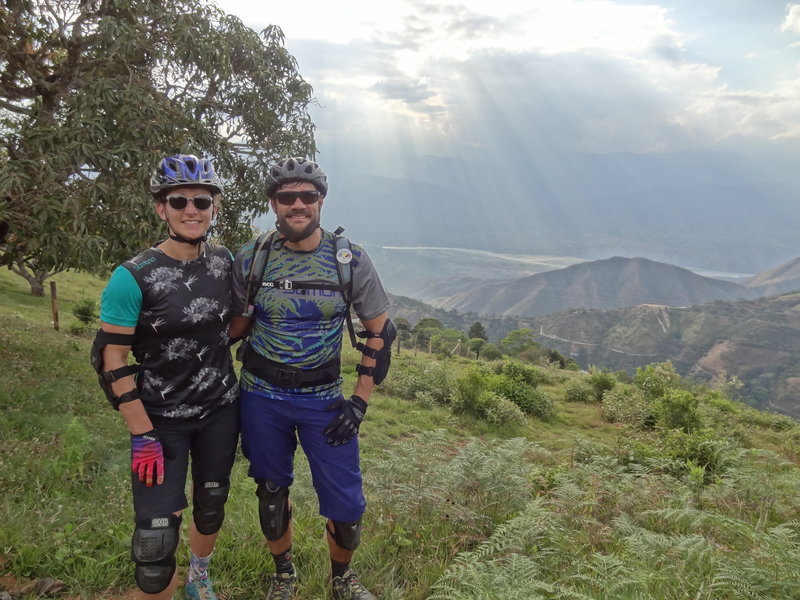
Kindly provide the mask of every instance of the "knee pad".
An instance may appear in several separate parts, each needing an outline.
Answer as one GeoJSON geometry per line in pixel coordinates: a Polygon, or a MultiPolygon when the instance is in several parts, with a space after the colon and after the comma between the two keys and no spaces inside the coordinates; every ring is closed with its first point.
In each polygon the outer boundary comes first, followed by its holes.
{"type": "Polygon", "coordinates": [[[227,482],[207,481],[194,487],[193,498],[193,518],[197,531],[205,536],[215,533],[221,528],[225,514],[224,508],[230,488],[227,482]]]}
{"type": "Polygon", "coordinates": [[[281,487],[268,480],[257,480],[258,485],[256,493],[259,499],[259,517],[262,531],[269,541],[276,541],[283,537],[289,526],[291,519],[292,512],[288,501],[289,491],[288,487],[281,487]]]}
{"type": "Polygon", "coordinates": [[[150,594],[156,594],[167,588],[171,581],[176,569],[175,553],[178,545],[181,517],[174,515],[167,516],[137,521],[132,540],[132,559],[136,565],[135,572],[136,583],[143,592],[150,594]]]}
{"type": "Polygon", "coordinates": [[[332,521],[334,528],[332,532],[328,526],[328,533],[338,546],[343,549],[353,551],[357,549],[360,544],[361,530],[361,519],[350,522],[332,521]]]}

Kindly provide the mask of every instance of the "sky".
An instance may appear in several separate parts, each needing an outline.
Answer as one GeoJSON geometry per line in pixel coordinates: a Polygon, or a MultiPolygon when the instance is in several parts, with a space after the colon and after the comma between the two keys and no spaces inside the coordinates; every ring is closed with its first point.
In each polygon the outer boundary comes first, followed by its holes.
{"type": "Polygon", "coordinates": [[[300,73],[313,86],[317,103],[310,111],[315,122],[320,164],[345,152],[360,154],[377,173],[392,174],[405,152],[437,156],[549,148],[595,153],[625,152],[650,153],[780,144],[796,149],[800,134],[800,5],[776,0],[675,0],[657,3],[603,0],[464,0],[452,3],[426,0],[357,0],[255,3],[248,0],[217,0],[218,5],[257,31],[272,23],[283,28],[286,48],[298,59],[300,73]]]}

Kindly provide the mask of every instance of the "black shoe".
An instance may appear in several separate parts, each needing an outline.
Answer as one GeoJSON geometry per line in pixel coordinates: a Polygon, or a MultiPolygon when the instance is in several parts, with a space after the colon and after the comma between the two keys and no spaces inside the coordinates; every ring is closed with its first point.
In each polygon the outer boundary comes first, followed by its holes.
{"type": "Polygon", "coordinates": [[[272,576],[270,585],[264,600],[293,600],[295,597],[295,589],[297,581],[296,573],[277,573],[272,576]]]}
{"type": "Polygon", "coordinates": [[[336,576],[332,578],[332,594],[334,600],[377,600],[375,596],[368,591],[359,580],[357,575],[352,569],[348,569],[341,577],[336,576]]]}

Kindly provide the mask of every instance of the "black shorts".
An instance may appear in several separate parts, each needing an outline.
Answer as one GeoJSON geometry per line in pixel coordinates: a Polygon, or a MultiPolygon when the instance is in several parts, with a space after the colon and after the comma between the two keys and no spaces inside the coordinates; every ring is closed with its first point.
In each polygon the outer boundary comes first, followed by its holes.
{"type": "Polygon", "coordinates": [[[135,521],[163,516],[185,509],[188,505],[185,489],[188,465],[191,456],[192,485],[199,485],[208,481],[215,481],[228,485],[237,447],[240,425],[239,404],[238,400],[232,404],[219,409],[203,419],[178,420],[151,416],[151,420],[157,432],[165,454],[165,468],[164,482],[160,485],[147,486],[139,480],[137,474],[131,473],[135,521]]]}

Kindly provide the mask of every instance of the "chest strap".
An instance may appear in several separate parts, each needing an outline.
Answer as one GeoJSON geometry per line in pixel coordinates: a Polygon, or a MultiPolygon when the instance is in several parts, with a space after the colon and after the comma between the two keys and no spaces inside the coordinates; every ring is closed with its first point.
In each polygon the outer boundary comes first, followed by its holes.
{"type": "Polygon", "coordinates": [[[273,361],[262,356],[248,344],[243,357],[243,367],[254,375],[271,384],[284,388],[301,388],[334,383],[339,380],[340,370],[340,360],[338,356],[330,361],[313,369],[301,369],[273,361]]]}

